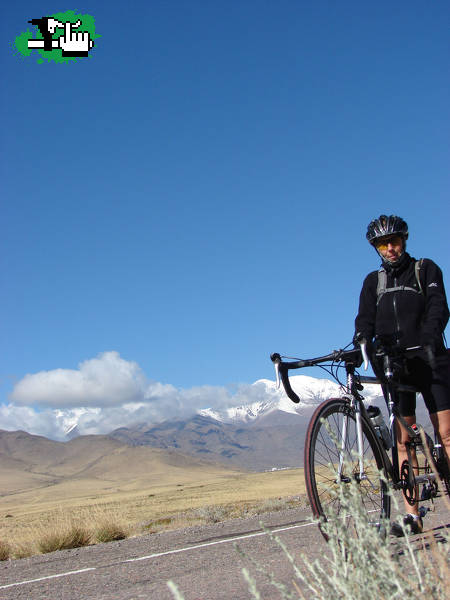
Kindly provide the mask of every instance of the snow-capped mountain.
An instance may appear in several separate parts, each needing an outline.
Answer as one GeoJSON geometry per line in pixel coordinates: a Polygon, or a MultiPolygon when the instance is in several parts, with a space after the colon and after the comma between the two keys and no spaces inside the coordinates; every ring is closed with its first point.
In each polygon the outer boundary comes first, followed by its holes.
{"type": "MultiPolygon", "coordinates": [[[[293,403],[286,395],[282,386],[278,390],[275,382],[265,379],[259,380],[252,385],[258,388],[263,399],[256,401],[221,410],[214,410],[210,408],[201,409],[197,413],[223,423],[249,423],[263,417],[267,416],[276,411],[300,415],[312,407],[316,406],[326,399],[338,396],[342,393],[340,386],[336,383],[327,379],[314,378],[309,376],[300,375],[290,377],[291,386],[300,398],[300,404],[293,403]]],[[[383,399],[380,385],[370,384],[364,387],[364,397],[367,404],[379,404],[383,399]]]]}
{"type": "MultiPolygon", "coordinates": [[[[333,381],[302,375],[290,376],[291,385],[301,400],[297,405],[286,396],[283,387],[277,388],[274,381],[262,379],[252,384],[243,384],[231,389],[206,386],[189,390],[179,390],[169,385],[161,396],[140,399],[127,404],[109,406],[106,400],[103,407],[79,407],[49,411],[53,431],[57,432],[52,439],[69,440],[75,438],[102,434],[131,446],[151,446],[156,448],[173,449],[183,453],[248,469],[259,470],[300,466],[303,462],[303,447],[308,425],[315,408],[326,399],[340,396],[342,392],[339,385],[333,381]]],[[[373,404],[382,408],[386,419],[385,405],[380,386],[372,384],[364,387],[363,393],[366,405],[373,404]]],[[[423,402],[418,402],[418,421],[426,425],[423,415],[423,402]]]]}
{"type": "MultiPolygon", "coordinates": [[[[243,385],[223,399],[217,399],[214,388],[211,389],[211,397],[216,403],[209,407],[205,406],[189,413],[174,410],[172,418],[149,419],[144,411],[142,419],[139,407],[133,412],[123,413],[122,426],[105,429],[104,425],[107,419],[102,409],[92,407],[58,411],[57,418],[66,440],[82,435],[98,433],[95,425],[102,419],[103,433],[130,445],[146,445],[167,449],[174,448],[182,452],[258,470],[268,468],[298,465],[308,424],[314,410],[323,400],[341,395],[340,385],[332,381],[303,375],[290,376],[291,385],[301,400],[299,404],[293,403],[286,395],[282,386],[278,389],[274,381],[262,379],[251,385],[243,385]]],[[[367,403],[383,405],[380,385],[369,385],[363,390],[367,403]]]]}
{"type": "MultiPolygon", "coordinates": [[[[167,420],[156,425],[142,424],[136,427],[121,427],[109,435],[130,445],[148,445],[165,449],[173,448],[184,453],[231,464],[248,469],[260,470],[301,466],[303,462],[303,448],[307,427],[314,410],[322,401],[340,394],[339,385],[326,379],[317,379],[306,376],[295,376],[290,378],[292,386],[301,399],[300,404],[294,404],[286,395],[283,389],[277,389],[274,381],[260,380],[246,388],[244,396],[251,401],[220,410],[209,408],[200,409],[195,416],[181,420],[167,420]]],[[[382,399],[380,386],[374,385],[364,389],[367,403],[381,404],[382,399]]]]}

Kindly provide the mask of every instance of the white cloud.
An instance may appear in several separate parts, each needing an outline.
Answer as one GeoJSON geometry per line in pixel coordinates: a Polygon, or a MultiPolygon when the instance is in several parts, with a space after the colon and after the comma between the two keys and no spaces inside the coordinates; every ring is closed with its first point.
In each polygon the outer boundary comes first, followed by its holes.
{"type": "Polygon", "coordinates": [[[77,370],[59,369],[27,375],[14,386],[8,405],[0,405],[1,428],[11,430],[19,429],[57,439],[64,439],[65,432],[76,423],[79,434],[93,434],[108,433],[116,428],[142,422],[157,423],[167,419],[185,419],[204,408],[221,409],[257,401],[266,397],[267,393],[265,386],[242,384],[233,389],[217,386],[200,386],[181,390],[171,385],[149,380],[137,363],[121,358],[118,352],[112,351],[100,354],[95,358],[82,362],[77,370]]]}
{"type": "Polygon", "coordinates": [[[15,385],[10,397],[14,404],[21,405],[38,405],[42,407],[96,407],[118,405],[128,402],[132,402],[143,398],[147,387],[147,380],[137,363],[123,360],[117,352],[112,351],[102,353],[98,357],[81,362],[78,370],[62,369],[41,372],[27,375],[15,385]]]}

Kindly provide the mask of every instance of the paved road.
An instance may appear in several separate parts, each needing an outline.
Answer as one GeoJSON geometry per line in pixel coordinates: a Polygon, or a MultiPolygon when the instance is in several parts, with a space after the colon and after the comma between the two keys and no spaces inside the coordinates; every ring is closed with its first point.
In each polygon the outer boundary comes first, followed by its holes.
{"type": "MultiPolygon", "coordinates": [[[[186,600],[246,600],[251,597],[241,571],[247,565],[255,575],[255,570],[250,563],[251,558],[258,560],[269,571],[275,572],[278,580],[290,586],[293,577],[292,570],[279,547],[261,530],[258,517],[152,535],[127,540],[0,563],[0,600],[133,600],[142,599],[173,600],[165,582],[170,579],[175,581],[186,600]],[[236,542],[248,557],[243,559],[235,549],[236,542]]],[[[323,554],[328,549],[316,526],[310,523],[308,509],[293,509],[264,516],[263,520],[282,540],[294,555],[307,554],[310,560],[323,554]]],[[[442,502],[438,500],[436,512],[427,516],[425,523],[427,529],[434,529],[438,538],[443,526],[449,526],[450,516],[442,502]]],[[[256,576],[262,597],[270,600],[280,597],[262,574],[256,576]]]]}

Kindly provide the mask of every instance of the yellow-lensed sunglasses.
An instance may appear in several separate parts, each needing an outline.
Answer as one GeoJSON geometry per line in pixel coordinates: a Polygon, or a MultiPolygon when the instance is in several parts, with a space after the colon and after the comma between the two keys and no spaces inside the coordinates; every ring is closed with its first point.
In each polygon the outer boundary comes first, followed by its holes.
{"type": "Polygon", "coordinates": [[[383,251],[387,249],[389,244],[395,245],[399,245],[402,241],[402,240],[401,236],[395,235],[394,235],[387,238],[383,238],[379,240],[378,239],[375,243],[376,248],[383,251]]]}

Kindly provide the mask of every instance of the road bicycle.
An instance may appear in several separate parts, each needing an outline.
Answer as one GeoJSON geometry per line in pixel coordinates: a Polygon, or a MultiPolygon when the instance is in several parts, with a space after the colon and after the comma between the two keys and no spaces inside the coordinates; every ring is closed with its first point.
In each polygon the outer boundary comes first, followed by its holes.
{"type": "MultiPolygon", "coordinates": [[[[378,347],[375,353],[377,364],[382,363],[382,368],[378,377],[364,376],[356,370],[362,365],[367,369],[369,362],[365,344],[353,349],[336,350],[327,355],[315,358],[287,362],[277,353],[270,355],[276,369],[277,385],[281,381],[288,397],[297,404],[301,401],[291,386],[288,374],[289,370],[315,366],[323,367],[341,385],[342,395],[322,402],[314,412],[307,430],[304,452],[304,469],[307,492],[314,516],[323,520],[332,512],[339,515],[341,508],[338,491],[339,486],[349,484],[353,481],[357,483],[363,507],[367,511],[369,522],[378,527],[390,517],[391,507],[391,496],[388,487],[402,491],[406,499],[411,506],[418,502],[433,501],[441,492],[450,493],[450,475],[444,452],[436,432],[434,442],[420,425],[409,426],[397,412],[398,392],[418,390],[398,383],[397,378],[404,358],[421,352],[420,346],[404,350],[378,341],[378,347]],[[366,407],[361,393],[368,382],[381,384],[389,416],[387,426],[378,407],[366,407]],[[407,428],[410,438],[407,448],[408,459],[399,465],[397,450],[396,418],[407,428]],[[341,382],[339,377],[340,369],[346,369],[346,383],[341,382]],[[412,463],[413,449],[417,457],[418,469],[412,463]],[[391,449],[391,458],[387,455],[391,449]],[[437,484],[440,478],[442,485],[437,484]]],[[[347,526],[351,527],[352,516],[346,515],[347,526]]],[[[421,506],[421,514],[425,515],[426,507],[421,506]]]]}

